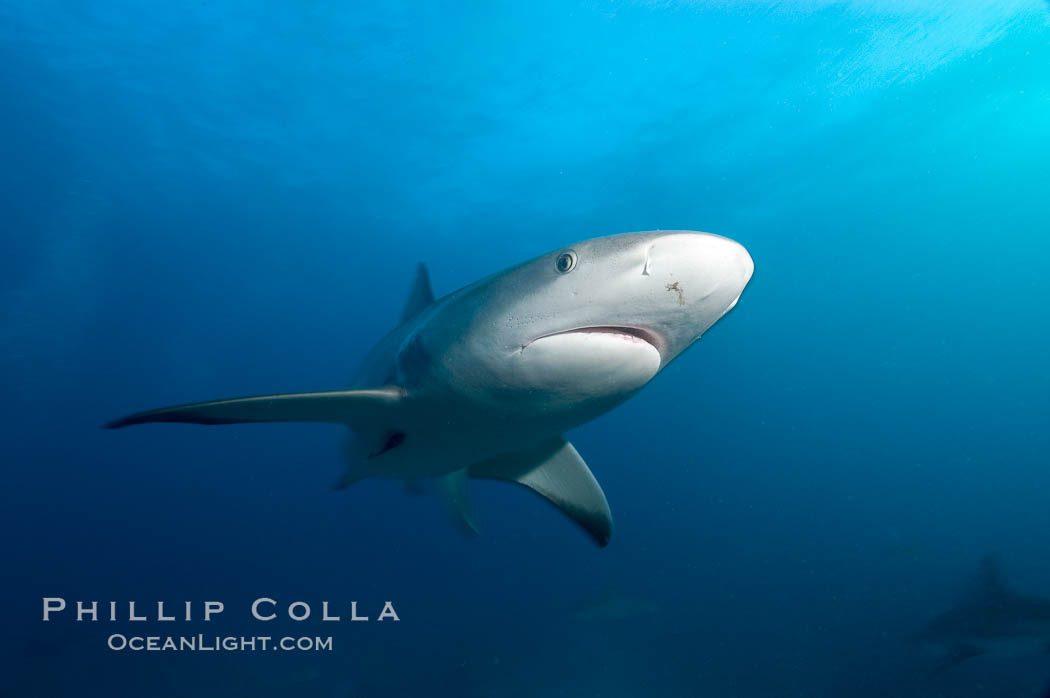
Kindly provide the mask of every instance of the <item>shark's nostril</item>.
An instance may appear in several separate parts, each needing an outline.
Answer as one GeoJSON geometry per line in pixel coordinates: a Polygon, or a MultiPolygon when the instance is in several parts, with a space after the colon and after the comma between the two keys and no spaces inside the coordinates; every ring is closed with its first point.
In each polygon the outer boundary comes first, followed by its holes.
{"type": "Polygon", "coordinates": [[[642,275],[648,276],[650,274],[651,256],[652,250],[655,245],[651,245],[647,250],[645,260],[643,266],[642,275]]]}

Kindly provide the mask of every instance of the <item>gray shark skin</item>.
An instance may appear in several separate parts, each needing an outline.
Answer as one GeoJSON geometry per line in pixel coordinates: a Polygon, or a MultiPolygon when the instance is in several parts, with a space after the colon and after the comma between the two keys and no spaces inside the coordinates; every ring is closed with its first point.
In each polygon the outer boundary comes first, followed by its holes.
{"type": "Polygon", "coordinates": [[[331,422],[349,427],[346,471],[336,484],[338,489],[369,476],[412,481],[440,476],[445,495],[466,528],[475,528],[465,505],[463,483],[469,478],[499,479],[524,485],[562,510],[603,547],[611,537],[612,519],[603,491],[574,447],[562,437],[563,432],[598,417],[628,399],[735,306],[753,272],[753,261],[743,245],[719,236],[688,231],[655,231],[601,237],[570,245],[483,279],[435,301],[425,267],[420,265],[399,325],[377,343],[362,362],[348,390],[235,398],[149,410],[109,422],[108,429],[159,421],[210,424],[286,421],[331,422]]]}
{"type": "Polygon", "coordinates": [[[982,562],[979,587],[971,596],[958,605],[932,619],[916,636],[920,644],[939,659],[939,669],[944,670],[977,656],[1004,657],[1027,656],[1050,653],[1050,600],[1022,595],[1007,587],[1003,581],[996,559],[987,556],[982,562]]]}

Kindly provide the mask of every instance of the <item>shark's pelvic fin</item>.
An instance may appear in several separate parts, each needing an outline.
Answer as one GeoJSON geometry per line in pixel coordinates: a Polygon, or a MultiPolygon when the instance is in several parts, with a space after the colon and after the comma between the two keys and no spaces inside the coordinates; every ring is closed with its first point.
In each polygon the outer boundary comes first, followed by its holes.
{"type": "Polygon", "coordinates": [[[468,535],[479,535],[479,530],[474,519],[467,495],[466,487],[468,471],[464,468],[446,475],[440,478],[440,485],[444,500],[450,515],[461,531],[468,535]]]}
{"type": "Polygon", "coordinates": [[[427,267],[421,262],[417,267],[413,282],[402,312],[401,324],[413,318],[434,302],[434,297],[431,287],[427,267]]]}
{"type": "Polygon", "coordinates": [[[370,424],[387,418],[404,396],[404,392],[398,387],[385,387],[376,389],[280,394],[228,399],[160,408],[129,415],[107,423],[106,428],[114,429],[132,425],[154,422],[177,422],[209,425],[254,422],[329,422],[354,426],[370,424]]]}
{"type": "Polygon", "coordinates": [[[599,484],[581,457],[570,443],[559,437],[543,442],[525,450],[489,459],[469,467],[470,477],[512,481],[529,488],[549,501],[579,525],[602,547],[608,544],[612,531],[612,517],[606,498],[599,484]]]}

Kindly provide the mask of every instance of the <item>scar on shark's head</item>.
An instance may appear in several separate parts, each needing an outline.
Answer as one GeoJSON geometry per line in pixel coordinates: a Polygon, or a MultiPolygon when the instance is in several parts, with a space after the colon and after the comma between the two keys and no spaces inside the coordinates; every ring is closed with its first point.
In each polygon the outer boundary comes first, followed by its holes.
{"type": "Polygon", "coordinates": [[[666,285],[666,290],[676,292],[678,296],[678,301],[679,305],[685,305],[684,295],[684,291],[680,286],[678,281],[666,285]]]}

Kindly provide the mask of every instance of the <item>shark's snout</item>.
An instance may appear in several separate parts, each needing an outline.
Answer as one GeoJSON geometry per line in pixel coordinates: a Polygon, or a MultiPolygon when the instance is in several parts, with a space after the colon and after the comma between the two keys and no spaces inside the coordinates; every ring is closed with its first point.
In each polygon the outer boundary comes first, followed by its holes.
{"type": "Polygon", "coordinates": [[[746,248],[736,241],[715,234],[691,233],[672,233],[656,240],[651,246],[646,256],[645,269],[647,275],[677,277],[680,286],[688,284],[704,298],[717,291],[736,299],[750,280],[754,270],[754,262],[746,248]],[[662,269],[666,274],[660,275],[662,269]]]}
{"type": "Polygon", "coordinates": [[[665,339],[668,360],[688,346],[737,304],[741,294],[753,275],[754,263],[746,248],[738,242],[714,234],[676,231],[664,234],[651,242],[645,254],[644,272],[651,296],[657,300],[650,310],[653,325],[665,339]]]}
{"type": "Polygon", "coordinates": [[[726,310],[726,312],[736,306],[743,291],[752,277],[754,272],[754,263],[751,256],[744,246],[733,241],[729,241],[738,248],[734,252],[735,265],[736,264],[734,271],[737,285],[739,289],[730,305],[726,310]]]}

